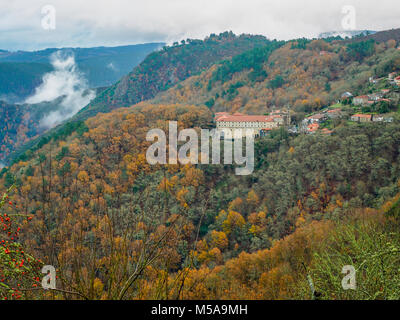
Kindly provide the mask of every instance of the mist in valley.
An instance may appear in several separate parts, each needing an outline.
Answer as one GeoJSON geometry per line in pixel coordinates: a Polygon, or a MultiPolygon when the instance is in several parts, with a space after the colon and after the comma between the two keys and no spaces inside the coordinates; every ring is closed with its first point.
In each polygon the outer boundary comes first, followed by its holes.
{"type": "Polygon", "coordinates": [[[62,97],[62,100],[56,110],[45,115],[41,120],[39,125],[43,128],[47,129],[53,127],[58,124],[71,117],[90,102],[95,96],[95,91],[90,89],[87,81],[83,74],[78,69],[74,56],[65,52],[57,51],[51,57],[51,61],[54,71],[48,73],[43,76],[43,81],[41,85],[37,87],[34,94],[26,99],[24,103],[31,104],[36,104],[44,102],[50,102],[62,97]]]}

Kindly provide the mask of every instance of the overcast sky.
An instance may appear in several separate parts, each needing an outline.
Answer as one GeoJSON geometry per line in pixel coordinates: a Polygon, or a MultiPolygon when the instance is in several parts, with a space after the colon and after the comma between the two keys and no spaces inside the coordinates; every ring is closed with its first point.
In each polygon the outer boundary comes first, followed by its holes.
{"type": "Polygon", "coordinates": [[[313,37],[322,32],[337,30],[342,30],[343,6],[352,5],[356,10],[356,29],[382,30],[400,27],[400,0],[217,0],[46,0],[0,0],[0,49],[15,50],[35,50],[50,47],[71,47],[110,46],[161,41],[169,43],[186,38],[203,38],[209,34],[231,30],[236,33],[262,34],[270,38],[289,39],[300,37],[313,37]],[[56,18],[56,29],[43,29],[42,24],[43,17],[42,8],[46,5],[51,5],[55,8],[56,18]]]}

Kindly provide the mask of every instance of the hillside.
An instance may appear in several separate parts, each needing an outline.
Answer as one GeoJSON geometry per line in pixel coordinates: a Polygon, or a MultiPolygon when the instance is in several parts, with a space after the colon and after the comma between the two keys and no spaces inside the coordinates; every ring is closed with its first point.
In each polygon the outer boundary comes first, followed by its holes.
{"type": "Polygon", "coordinates": [[[374,77],[378,78],[387,76],[389,72],[400,70],[400,50],[396,50],[391,43],[375,44],[368,42],[362,42],[360,46],[355,47],[351,44],[331,43],[320,40],[299,40],[290,42],[270,53],[269,48],[255,50],[247,52],[221,64],[217,64],[199,75],[194,76],[182,82],[165,92],[158,95],[153,99],[153,103],[171,103],[175,102],[199,105],[206,105],[214,111],[240,112],[254,114],[262,114],[270,112],[272,108],[286,108],[292,110],[298,119],[309,113],[334,103],[338,100],[344,92],[349,91],[356,95],[361,94],[367,90],[369,77],[374,77]]]}
{"type": "Polygon", "coordinates": [[[107,112],[116,108],[129,106],[145,100],[151,99],[158,93],[166,90],[179,82],[208,68],[217,62],[236,55],[256,47],[260,47],[268,45],[271,41],[262,36],[243,35],[237,36],[230,32],[226,32],[219,35],[212,35],[203,41],[189,39],[151,54],[137,67],[130,73],[108,89],[95,99],[73,119],[79,120],[83,120],[100,112],[107,112]]]}
{"type": "MultiPolygon", "coordinates": [[[[3,212],[10,216],[19,211],[30,217],[29,227],[22,217],[19,239],[24,245],[24,251],[49,264],[56,264],[67,289],[72,288],[88,299],[147,298],[229,299],[244,298],[249,299],[310,298],[305,280],[308,271],[326,297],[352,298],[337,287],[332,287],[324,273],[334,272],[339,267],[329,257],[330,252],[341,262],[351,255],[361,263],[362,254],[369,254],[368,274],[374,273],[373,254],[389,250],[389,244],[398,250],[399,239],[389,231],[396,228],[394,222],[383,214],[394,202],[400,191],[400,175],[399,158],[400,128],[398,123],[343,126],[333,136],[313,135],[289,136],[285,131],[279,130],[256,142],[256,170],[252,176],[236,176],[231,165],[185,165],[149,166],[144,155],[149,144],[144,138],[148,130],[155,127],[166,129],[168,120],[177,120],[180,128],[203,127],[211,122],[212,116],[208,108],[186,105],[154,105],[143,103],[139,106],[117,110],[87,120],[85,126],[69,135],[42,145],[30,158],[2,171],[1,182],[7,189],[15,182],[16,190],[8,197],[13,205],[6,207],[3,212]],[[126,281],[129,273],[124,272],[132,262],[144,270],[133,286],[121,292],[120,280],[126,281]],[[356,228],[363,236],[346,248],[352,228],[356,228]],[[382,233],[382,242],[372,246],[370,240],[382,233]],[[157,287],[167,279],[171,285],[159,292],[157,287]],[[273,286],[275,281],[282,282],[278,287],[273,286]],[[319,268],[318,261],[328,266],[319,268]],[[183,278],[184,291],[179,290],[183,278]],[[91,289],[95,282],[97,290],[91,289]]],[[[383,284],[395,279],[391,267],[396,259],[396,253],[389,253],[384,263],[386,272],[377,282],[371,281],[362,297],[372,296],[383,286],[385,293],[398,298],[398,287],[383,284]]]]}

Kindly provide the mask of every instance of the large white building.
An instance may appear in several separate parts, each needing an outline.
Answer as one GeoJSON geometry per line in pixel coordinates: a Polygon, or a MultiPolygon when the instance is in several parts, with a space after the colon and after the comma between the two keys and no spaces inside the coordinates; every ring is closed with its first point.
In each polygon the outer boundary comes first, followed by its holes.
{"type": "Polygon", "coordinates": [[[231,115],[224,113],[217,113],[215,118],[216,122],[216,127],[221,130],[224,129],[250,129],[255,137],[266,131],[277,128],[280,126],[284,125],[284,118],[280,115],[271,115],[267,116],[253,115],[246,115],[238,113],[231,115]]]}

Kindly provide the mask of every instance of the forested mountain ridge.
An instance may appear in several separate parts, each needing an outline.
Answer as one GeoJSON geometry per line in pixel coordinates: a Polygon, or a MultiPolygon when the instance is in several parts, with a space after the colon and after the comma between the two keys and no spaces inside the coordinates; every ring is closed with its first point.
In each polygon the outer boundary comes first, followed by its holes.
{"type": "Polygon", "coordinates": [[[218,35],[211,35],[203,41],[190,39],[182,41],[180,44],[176,43],[172,46],[165,47],[161,50],[151,54],[137,67],[129,74],[105,91],[80,112],[74,119],[85,119],[90,116],[94,115],[98,112],[106,112],[119,107],[126,107],[152,98],[158,93],[166,90],[179,82],[208,68],[219,61],[229,58],[256,47],[264,47],[272,42],[262,36],[243,35],[237,36],[230,32],[226,32],[218,35]]]}
{"type": "Polygon", "coordinates": [[[300,39],[285,44],[270,52],[269,47],[256,49],[249,51],[221,64],[217,64],[199,75],[194,76],[159,94],[153,99],[153,103],[172,103],[177,102],[208,106],[214,111],[240,112],[254,114],[262,114],[270,112],[273,107],[289,109],[300,118],[311,112],[334,103],[338,100],[344,92],[349,91],[356,95],[363,94],[367,91],[370,77],[385,77],[389,72],[400,71],[400,50],[395,49],[396,43],[391,42],[378,44],[368,41],[363,42],[359,45],[347,44],[340,41],[330,42],[322,40],[310,40],[300,39]]]}

